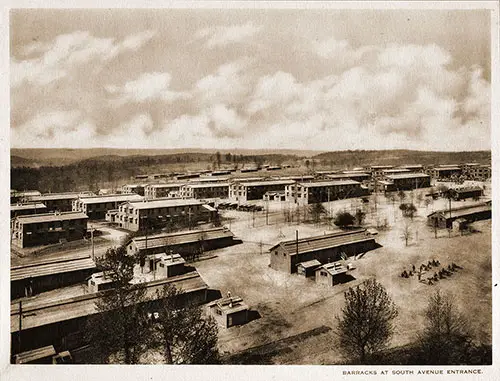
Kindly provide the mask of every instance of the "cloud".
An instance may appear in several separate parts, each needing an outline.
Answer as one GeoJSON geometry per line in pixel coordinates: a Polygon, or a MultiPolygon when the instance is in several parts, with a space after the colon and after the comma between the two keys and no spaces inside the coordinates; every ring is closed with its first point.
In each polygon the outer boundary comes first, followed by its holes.
{"type": "Polygon", "coordinates": [[[80,67],[93,63],[93,71],[99,70],[101,64],[108,62],[124,52],[137,50],[153,37],[153,32],[143,32],[128,36],[119,42],[112,38],[103,38],[92,36],[89,32],[79,31],[73,33],[58,36],[50,43],[41,42],[25,46],[23,54],[39,53],[39,55],[28,59],[20,59],[12,58],[11,63],[11,86],[16,87],[26,82],[32,84],[43,86],[47,85],[57,80],[68,76],[80,67]]]}
{"type": "Polygon", "coordinates": [[[195,40],[206,40],[204,45],[210,49],[226,46],[230,44],[240,43],[254,36],[262,30],[262,26],[255,25],[251,22],[247,22],[246,24],[240,25],[218,26],[202,29],[197,32],[195,36],[195,40]]]}
{"type": "Polygon", "coordinates": [[[236,61],[223,64],[218,68],[216,73],[203,77],[195,84],[193,93],[195,94],[200,105],[204,106],[208,106],[219,103],[237,103],[245,99],[248,94],[251,90],[251,78],[249,72],[252,62],[249,58],[243,58],[236,61]]]}
{"type": "Polygon", "coordinates": [[[59,148],[79,146],[82,144],[92,144],[96,136],[96,126],[90,121],[85,119],[79,111],[46,111],[38,114],[31,120],[15,129],[13,129],[11,139],[17,143],[16,146],[22,148],[38,147],[39,148],[59,148]]]}
{"type": "Polygon", "coordinates": [[[114,104],[120,105],[125,103],[134,102],[140,103],[155,100],[161,100],[167,102],[171,102],[180,99],[185,99],[189,98],[189,94],[182,92],[177,92],[169,90],[171,79],[171,75],[167,73],[151,72],[153,73],[142,73],[137,79],[127,82],[122,86],[110,85],[106,86],[106,90],[114,97],[113,100],[114,104]]]}
{"type": "MultiPolygon", "coordinates": [[[[142,74],[117,81],[114,75],[110,81],[104,74],[94,77],[88,75],[86,68],[110,62],[119,52],[137,49],[152,38],[153,33],[144,33],[120,40],[96,39],[85,32],[63,36],[48,47],[38,43],[27,47],[25,53],[40,56],[19,62],[37,68],[23,79],[23,91],[15,90],[12,120],[17,123],[12,130],[14,146],[51,145],[50,139],[56,136],[57,145],[162,148],[167,143],[169,147],[232,148],[238,147],[253,148],[311,148],[323,150],[403,148],[425,150],[490,149],[490,85],[479,66],[458,66],[450,52],[437,45],[395,44],[354,46],[347,40],[312,41],[301,53],[325,68],[321,75],[308,68],[284,69],[281,61],[268,62],[258,56],[260,50],[236,60],[225,52],[211,52],[220,63],[215,71],[184,81],[174,81],[185,88],[172,90],[173,77],[183,79],[175,65],[169,63],[169,72],[163,71],[163,64],[145,72],[141,61],[142,74]],[[31,92],[28,83],[43,84],[58,80],[63,75],[69,80],[58,82],[58,90],[31,92]],[[41,114],[33,99],[43,103],[41,114]],[[85,95],[82,99],[73,94],[85,95]]],[[[197,37],[212,47],[223,46],[224,34],[220,26],[199,31],[197,37]]],[[[226,40],[225,44],[240,41],[244,33],[236,34],[236,40],[226,40]]],[[[156,67],[148,62],[147,67],[156,67]]]]}

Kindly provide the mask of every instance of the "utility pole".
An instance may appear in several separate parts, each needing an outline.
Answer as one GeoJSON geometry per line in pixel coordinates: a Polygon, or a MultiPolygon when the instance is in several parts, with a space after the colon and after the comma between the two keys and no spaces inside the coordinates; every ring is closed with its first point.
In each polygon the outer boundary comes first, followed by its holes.
{"type": "Polygon", "coordinates": [[[95,255],[94,238],[94,228],[95,227],[91,226],[91,250],[92,260],[95,260],[95,255]]]}
{"type": "Polygon", "coordinates": [[[22,351],[22,347],[21,344],[22,344],[21,340],[22,324],[22,300],[20,300],[19,303],[19,326],[18,337],[19,353],[23,352],[22,351]]]}
{"type": "Polygon", "coordinates": [[[270,224],[269,223],[268,219],[269,213],[269,204],[267,200],[266,201],[266,225],[270,224]]]}

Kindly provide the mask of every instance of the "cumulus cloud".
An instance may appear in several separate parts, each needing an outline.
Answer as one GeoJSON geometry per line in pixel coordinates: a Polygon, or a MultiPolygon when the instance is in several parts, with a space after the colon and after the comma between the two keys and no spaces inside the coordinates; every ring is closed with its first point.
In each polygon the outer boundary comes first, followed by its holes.
{"type": "MultiPolygon", "coordinates": [[[[283,69],[275,62],[262,64],[257,57],[225,58],[215,71],[193,79],[191,83],[178,91],[172,89],[171,84],[176,72],[152,71],[118,82],[98,83],[104,96],[84,108],[81,103],[68,105],[81,111],[52,111],[42,112],[14,129],[13,140],[16,146],[47,144],[54,135],[58,145],[79,146],[89,144],[112,147],[143,147],[258,148],[311,148],[323,150],[404,148],[437,150],[486,149],[490,148],[490,85],[479,66],[465,67],[456,64],[451,53],[437,45],[393,44],[354,47],[346,40],[327,39],[323,41],[313,41],[306,49],[312,58],[330,68],[325,75],[304,74],[283,69]],[[97,114],[111,116],[112,122],[103,128],[97,114]]],[[[44,53],[38,58],[23,60],[24,64],[36,67],[21,81],[42,84],[70,74],[72,68],[113,59],[121,51],[138,48],[152,38],[152,34],[145,33],[118,41],[96,38],[84,33],[63,37],[49,47],[35,44],[26,48],[25,54],[44,53]]],[[[250,28],[237,29],[233,37],[226,36],[227,27],[215,27],[199,31],[197,38],[203,39],[209,48],[242,41],[251,35],[250,28]]]]}
{"type": "Polygon", "coordinates": [[[113,102],[119,105],[130,102],[135,102],[140,103],[153,100],[161,100],[169,102],[179,99],[185,99],[189,98],[189,94],[182,92],[177,92],[169,90],[171,79],[171,75],[167,73],[152,72],[154,73],[142,73],[137,79],[127,82],[122,86],[110,85],[106,86],[106,90],[114,97],[113,102]]]}
{"type": "Polygon", "coordinates": [[[240,25],[218,26],[202,29],[197,32],[195,36],[195,40],[205,40],[205,46],[211,49],[218,47],[226,46],[230,44],[240,43],[254,36],[262,30],[262,26],[255,25],[251,22],[247,22],[246,24],[240,25]]]}
{"type": "Polygon", "coordinates": [[[45,111],[38,114],[31,120],[13,130],[11,138],[16,142],[18,147],[23,148],[35,147],[44,148],[55,148],[74,147],[76,142],[79,145],[86,142],[91,144],[96,135],[96,126],[90,121],[85,119],[79,111],[45,111]]]}
{"type": "Polygon", "coordinates": [[[154,33],[149,31],[131,35],[120,41],[113,38],[104,38],[96,37],[85,31],[78,31],[73,33],[58,36],[50,43],[41,42],[29,45],[24,49],[23,54],[40,53],[36,57],[24,59],[12,58],[11,63],[11,86],[16,87],[26,82],[37,85],[44,86],[68,75],[80,67],[93,62],[97,69],[99,63],[106,63],[124,52],[137,50],[152,38],[154,33]]]}
{"type": "Polygon", "coordinates": [[[236,61],[226,63],[220,66],[215,73],[211,74],[200,79],[194,86],[194,92],[200,105],[204,106],[208,106],[219,103],[235,103],[240,102],[245,99],[251,89],[251,83],[252,79],[248,73],[252,61],[247,58],[243,58],[236,61]]]}

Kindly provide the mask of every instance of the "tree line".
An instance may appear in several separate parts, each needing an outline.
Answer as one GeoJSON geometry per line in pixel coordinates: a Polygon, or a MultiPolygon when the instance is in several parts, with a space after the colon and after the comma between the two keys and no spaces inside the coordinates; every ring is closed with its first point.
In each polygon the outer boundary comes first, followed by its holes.
{"type": "Polygon", "coordinates": [[[175,168],[178,164],[180,169],[186,164],[193,164],[200,163],[199,167],[203,169],[207,163],[213,169],[217,169],[224,165],[238,166],[253,165],[261,166],[265,161],[274,164],[280,164],[286,160],[291,159],[295,160],[296,156],[275,154],[265,155],[239,155],[228,153],[223,155],[218,152],[215,154],[191,153],[151,156],[107,156],[83,160],[69,165],[32,167],[31,166],[11,167],[11,189],[22,190],[36,189],[43,193],[52,192],[65,192],[83,190],[97,191],[102,188],[128,180],[138,174],[150,174],[157,171],[161,173],[167,173],[171,171],[161,167],[175,168]]]}

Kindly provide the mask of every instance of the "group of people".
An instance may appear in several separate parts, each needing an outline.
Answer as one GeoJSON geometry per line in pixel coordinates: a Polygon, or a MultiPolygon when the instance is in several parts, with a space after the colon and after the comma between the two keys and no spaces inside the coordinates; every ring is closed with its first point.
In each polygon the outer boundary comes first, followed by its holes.
{"type": "Polygon", "coordinates": [[[412,277],[416,274],[419,281],[423,281],[430,285],[447,276],[451,276],[453,272],[457,270],[462,268],[453,262],[446,267],[441,268],[438,272],[434,272],[434,274],[432,277],[428,277],[426,280],[422,280],[422,273],[430,271],[434,267],[438,267],[441,265],[439,261],[432,259],[426,264],[421,264],[417,272],[415,265],[412,265],[410,270],[407,271],[406,269],[401,273],[401,277],[406,278],[412,277]]]}
{"type": "Polygon", "coordinates": [[[427,284],[431,285],[438,281],[440,280],[438,279],[443,279],[447,276],[451,276],[456,270],[461,269],[462,269],[462,267],[457,265],[453,262],[446,267],[441,268],[438,272],[435,272],[433,276],[427,278],[427,284]]]}
{"type": "Polygon", "coordinates": [[[419,280],[421,280],[421,276],[424,271],[429,271],[433,267],[441,266],[439,260],[436,260],[432,259],[426,264],[421,264],[417,272],[415,265],[412,265],[410,270],[408,272],[406,269],[401,273],[401,277],[406,278],[412,277],[413,275],[417,274],[419,280]]]}

